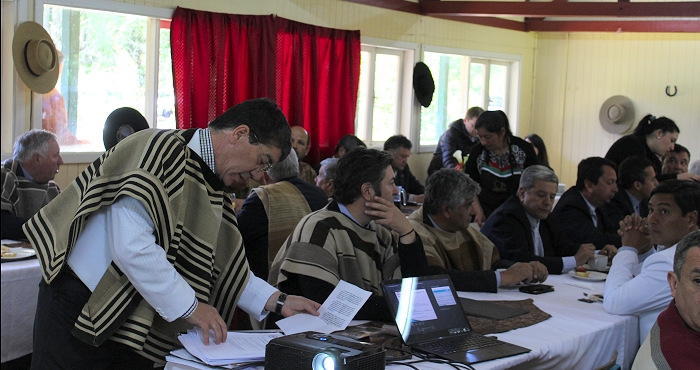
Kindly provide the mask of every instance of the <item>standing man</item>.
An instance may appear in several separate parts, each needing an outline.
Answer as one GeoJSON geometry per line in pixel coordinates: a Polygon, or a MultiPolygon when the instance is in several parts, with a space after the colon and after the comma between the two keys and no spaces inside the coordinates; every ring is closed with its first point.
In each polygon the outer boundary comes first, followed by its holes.
{"type": "Polygon", "coordinates": [[[423,203],[425,188],[411,172],[407,163],[408,159],[411,154],[412,143],[404,135],[396,135],[390,137],[384,144],[384,150],[390,154],[392,158],[392,162],[391,166],[394,171],[395,179],[395,185],[404,189],[410,197],[407,200],[414,202],[423,203]]]}
{"type": "Polygon", "coordinates": [[[428,275],[428,266],[422,242],[405,216],[393,203],[393,197],[398,193],[391,164],[391,157],[385,152],[372,149],[357,148],[344,155],[339,162],[334,185],[333,201],[324,208],[303,218],[278,253],[273,262],[268,281],[282,289],[323,303],[341,279],[373,293],[354,318],[358,320],[379,320],[388,321],[392,319],[388,306],[381,295],[380,282],[387,279],[428,275]]]}
{"type": "Polygon", "coordinates": [[[499,286],[516,285],[522,282],[544,282],[548,275],[546,267],[539,262],[517,263],[501,259],[499,252],[492,242],[478,230],[469,226],[469,222],[474,214],[472,207],[475,198],[480,190],[479,185],[466,174],[448,169],[440,169],[428,178],[425,201],[422,207],[408,217],[423,242],[431,274],[448,274],[457,290],[462,291],[471,291],[496,292],[499,286]],[[502,267],[505,271],[494,271],[502,267]]]}
{"type": "Polygon", "coordinates": [[[58,185],[53,181],[63,161],[60,155],[60,148],[55,134],[45,130],[31,130],[18,138],[14,144],[13,158],[7,160],[2,163],[1,172],[2,194],[1,200],[2,210],[2,222],[1,229],[2,239],[26,239],[25,235],[21,228],[24,223],[57,196],[60,192],[58,185]]]}
{"type": "Polygon", "coordinates": [[[698,216],[700,209],[700,183],[673,179],[661,182],[653,191],[649,204],[649,215],[646,220],[636,215],[627,216],[620,224],[623,245],[614,259],[605,284],[604,301],[604,308],[609,313],[620,315],[637,315],[639,319],[639,333],[640,343],[647,337],[657,317],[668,305],[672,298],[667,281],[668,272],[673,270],[673,260],[677,243],[691,232],[697,231],[700,224],[698,216]]]}
{"type": "Polygon", "coordinates": [[[299,178],[309,183],[313,184],[317,173],[309,164],[303,161],[303,160],[310,150],[310,136],[306,130],[301,126],[291,126],[292,143],[292,147],[297,154],[299,166],[298,177],[299,178]]]}
{"type": "Polygon", "coordinates": [[[614,230],[619,227],[619,222],[623,220],[625,216],[632,214],[636,214],[642,217],[646,217],[648,213],[648,202],[652,191],[658,184],[653,164],[649,159],[637,156],[631,156],[622,161],[618,169],[618,187],[620,188],[611,201],[601,207],[601,211],[609,224],[607,227],[610,230],[614,230]]]}
{"type": "Polygon", "coordinates": [[[325,192],[328,198],[332,197],[334,189],[333,183],[336,175],[337,170],[338,158],[328,158],[322,161],[321,160],[319,171],[317,176],[315,179],[315,184],[325,192]]]}
{"type": "Polygon", "coordinates": [[[690,160],[690,153],[687,148],[677,143],[676,142],[673,149],[664,156],[662,164],[662,174],[679,174],[688,173],[688,171],[690,160]]]}
{"type": "Polygon", "coordinates": [[[620,237],[617,233],[617,228],[612,226],[600,208],[601,206],[610,202],[618,191],[617,184],[616,166],[612,161],[599,157],[590,157],[581,161],[578,166],[576,185],[568,189],[560,198],[553,211],[553,216],[559,223],[562,230],[570,240],[576,243],[593,243],[597,249],[605,249],[608,256],[612,257],[621,243],[620,237]]]}
{"type": "Polygon", "coordinates": [[[560,230],[558,223],[549,217],[557,190],[558,184],[558,177],[550,168],[539,165],[527,167],[521,177],[518,191],[516,196],[512,196],[491,215],[480,229],[497,247],[502,257],[509,260],[523,262],[538,261],[545,265],[550,274],[561,274],[587,262],[594,254],[595,248],[593,244],[572,243],[560,230]]]}
{"type": "Polygon", "coordinates": [[[465,157],[469,155],[471,148],[479,142],[475,127],[476,119],[485,111],[481,108],[476,106],[468,109],[465,118],[454,121],[450,124],[448,130],[443,133],[439,140],[428,169],[428,177],[434,172],[441,168],[455,168],[459,163],[465,163],[466,161],[465,157]],[[454,153],[459,149],[461,152],[461,162],[454,157],[454,153]]]}
{"type": "Polygon", "coordinates": [[[97,159],[59,196],[24,225],[24,230],[37,253],[42,272],[36,315],[32,369],[152,369],[155,363],[163,364],[165,355],[175,346],[177,333],[195,326],[201,328],[205,345],[209,344],[211,330],[215,344],[225,341],[236,303],[258,321],[274,310],[286,316],[305,311],[316,315],[319,305],[304,298],[284,295],[250,273],[245,257],[231,202],[222,190],[237,178],[248,179],[254,172],[265,171],[290,152],[291,135],[287,121],[275,103],[267,99],[255,99],[234,106],[210,123],[207,129],[173,130],[147,129],[129,136],[97,159]]]}

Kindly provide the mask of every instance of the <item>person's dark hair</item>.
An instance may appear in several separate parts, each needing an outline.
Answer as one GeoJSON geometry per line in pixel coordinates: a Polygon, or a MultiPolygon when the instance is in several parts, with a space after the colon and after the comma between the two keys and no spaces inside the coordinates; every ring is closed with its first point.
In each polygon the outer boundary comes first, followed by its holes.
{"type": "Polygon", "coordinates": [[[674,256],[674,261],[673,268],[674,272],[680,280],[683,265],[685,262],[687,254],[690,248],[695,247],[700,247],[700,230],[689,233],[678,243],[674,256]]]}
{"type": "Polygon", "coordinates": [[[666,117],[661,117],[657,118],[649,113],[643,118],[639,122],[634,131],[634,134],[639,135],[649,135],[658,129],[660,129],[665,133],[669,132],[672,133],[680,133],[680,129],[675,123],[674,121],[666,117]]]}
{"type": "MultiPolygon", "coordinates": [[[[700,182],[672,179],[661,182],[651,192],[652,197],[657,194],[673,194],[674,200],[681,210],[683,216],[687,215],[690,212],[696,211],[700,213],[700,182]]],[[[700,226],[700,217],[698,217],[697,222],[698,226],[700,226]]]]}
{"type": "Polygon", "coordinates": [[[506,115],[503,111],[500,110],[496,111],[485,111],[480,115],[475,124],[475,129],[484,128],[489,132],[496,133],[500,133],[501,128],[504,128],[506,133],[505,137],[509,144],[510,143],[510,139],[513,135],[510,129],[508,119],[506,115]]]}
{"type": "Polygon", "coordinates": [[[288,155],[285,159],[278,162],[273,165],[268,172],[268,176],[274,181],[278,181],[289,178],[298,176],[299,170],[299,163],[298,158],[295,151],[291,150],[288,155]]]}
{"type": "Polygon", "coordinates": [[[542,138],[538,135],[533,133],[524,138],[533,144],[532,145],[536,148],[538,152],[537,154],[538,164],[549,167],[548,156],[545,144],[542,138]]]}
{"type": "Polygon", "coordinates": [[[402,135],[395,135],[390,137],[385,141],[384,146],[384,150],[396,150],[400,148],[405,148],[410,150],[412,147],[411,141],[402,135]]]}
{"type": "Polygon", "coordinates": [[[525,188],[525,191],[529,191],[530,189],[534,188],[536,179],[547,182],[552,182],[558,184],[559,179],[552,169],[548,167],[540,165],[533,165],[528,167],[524,170],[522,174],[519,183],[519,187],[525,188]]]}
{"type": "Polygon", "coordinates": [[[604,175],[604,166],[609,166],[616,171],[617,166],[610,160],[599,157],[590,157],[582,160],[578,165],[577,178],[575,187],[580,190],[585,190],[585,181],[586,179],[594,184],[598,184],[599,178],[604,175]]]}
{"type": "Polygon", "coordinates": [[[19,162],[24,162],[29,161],[34,154],[38,153],[43,156],[45,156],[48,150],[49,142],[53,140],[57,141],[57,136],[52,132],[41,129],[35,129],[27,132],[22,135],[15,141],[13,151],[13,159],[19,162]]]}
{"type": "Polygon", "coordinates": [[[334,150],[334,154],[337,154],[340,148],[344,147],[347,153],[357,147],[361,147],[366,148],[366,144],[361,140],[354,135],[350,134],[347,134],[340,139],[334,150]]]}
{"type": "Polygon", "coordinates": [[[358,147],[345,154],[338,162],[336,175],[333,182],[334,188],[333,199],[341,204],[350,204],[361,196],[362,185],[369,182],[379,195],[379,192],[381,183],[385,175],[385,171],[392,162],[392,157],[386,152],[373,149],[358,147]]]}
{"type": "Polygon", "coordinates": [[[677,143],[674,144],[674,149],[669,152],[673,153],[677,153],[678,154],[683,153],[687,153],[690,160],[691,156],[691,155],[688,149],[685,147],[677,143]]]}
{"type": "Polygon", "coordinates": [[[481,107],[475,106],[470,108],[469,108],[466,114],[466,118],[467,120],[475,118],[478,118],[484,111],[481,107]]]}
{"type": "Polygon", "coordinates": [[[646,177],[645,171],[647,167],[653,167],[654,165],[649,159],[637,156],[631,156],[621,162],[618,168],[618,183],[622,189],[629,189],[633,187],[635,180],[644,184],[646,177]]]}
{"type": "Polygon", "coordinates": [[[288,122],[286,118],[275,102],[266,98],[258,98],[260,99],[247,100],[232,107],[209,123],[210,130],[215,131],[229,131],[243,124],[248,125],[251,132],[248,139],[251,144],[255,144],[259,141],[260,144],[272,146],[280,149],[281,153],[280,161],[286,158],[291,149],[291,130],[288,122]]]}
{"type": "Polygon", "coordinates": [[[447,205],[450,209],[455,210],[462,204],[465,199],[470,199],[478,195],[480,191],[480,186],[466,174],[452,169],[443,168],[435,172],[427,179],[425,191],[425,195],[423,207],[426,213],[430,215],[434,215],[441,212],[443,206],[447,205]]]}

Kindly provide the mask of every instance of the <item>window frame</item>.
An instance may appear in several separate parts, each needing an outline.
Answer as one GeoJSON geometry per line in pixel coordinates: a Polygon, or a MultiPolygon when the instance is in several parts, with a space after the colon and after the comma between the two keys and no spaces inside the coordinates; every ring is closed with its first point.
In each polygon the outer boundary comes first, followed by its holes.
{"type": "MultiPolygon", "coordinates": [[[[146,88],[144,95],[146,100],[145,109],[145,117],[150,127],[156,127],[157,119],[158,79],[158,59],[160,36],[160,20],[171,20],[175,8],[160,8],[141,5],[114,2],[103,0],[34,0],[34,19],[43,26],[44,5],[62,6],[93,11],[103,11],[128,15],[148,17],[147,31],[146,64],[146,88]]],[[[31,115],[30,128],[41,128],[42,104],[42,95],[31,92],[31,115]]],[[[61,155],[65,163],[86,163],[91,162],[103,152],[61,152],[61,155]]],[[[15,130],[15,138],[24,132],[15,130]]]]}
{"type": "MultiPolygon", "coordinates": [[[[475,50],[454,48],[422,44],[420,52],[421,60],[424,60],[424,52],[458,55],[468,58],[470,66],[473,61],[481,63],[488,61],[485,81],[486,89],[485,99],[488,99],[488,86],[489,82],[488,77],[490,73],[490,64],[507,65],[506,101],[504,103],[504,111],[508,117],[511,125],[511,130],[516,134],[519,123],[519,102],[520,96],[523,56],[518,54],[497,53],[475,50]]],[[[433,153],[438,144],[431,144],[425,145],[420,142],[420,131],[422,127],[420,105],[418,105],[417,122],[415,129],[414,148],[418,148],[418,153],[433,153]]],[[[463,86],[464,91],[463,95],[468,98],[470,81],[469,80],[469,75],[467,73],[466,86],[463,86]]],[[[463,106],[465,114],[467,110],[467,99],[463,99],[463,106]]]]}

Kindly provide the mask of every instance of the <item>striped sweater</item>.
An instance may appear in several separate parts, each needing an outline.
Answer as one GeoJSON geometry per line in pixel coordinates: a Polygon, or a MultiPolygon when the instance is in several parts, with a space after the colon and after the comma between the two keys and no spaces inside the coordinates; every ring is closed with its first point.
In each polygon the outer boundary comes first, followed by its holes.
{"type": "MultiPolygon", "coordinates": [[[[49,284],[66,266],[67,259],[90,214],[101,207],[111,205],[119,196],[129,196],[141,202],[149,213],[154,223],[156,243],[164,248],[169,261],[194,290],[197,299],[216,308],[226,323],[231,321],[236,303],[248,280],[248,267],[231,202],[223,195],[223,185],[202,159],[186,146],[195,131],[159,130],[145,130],[130,136],[108,151],[90,165],[53,201],[25,224],[24,230],[37,253],[44,279],[49,284]]],[[[73,330],[74,336],[87,343],[98,346],[108,339],[125,344],[146,357],[158,363],[164,363],[164,356],[174,347],[176,333],[192,326],[181,318],[169,323],[162,319],[147,302],[143,300],[127,277],[112,263],[103,276],[82,311],[73,330]]]]}

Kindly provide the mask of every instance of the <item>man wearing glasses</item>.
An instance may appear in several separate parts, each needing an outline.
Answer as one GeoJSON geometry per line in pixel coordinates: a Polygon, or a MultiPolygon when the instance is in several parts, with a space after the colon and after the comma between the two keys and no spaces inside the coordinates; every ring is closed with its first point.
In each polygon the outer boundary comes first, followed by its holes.
{"type": "Polygon", "coordinates": [[[208,129],[174,130],[145,130],[129,136],[95,161],[58,197],[25,224],[24,230],[38,254],[43,274],[39,295],[35,325],[32,369],[79,368],[104,369],[151,369],[155,363],[163,364],[165,355],[174,347],[177,333],[196,326],[202,329],[205,344],[209,344],[210,330],[215,344],[224,341],[236,304],[260,321],[270,310],[288,316],[301,312],[317,313],[319,305],[303,297],[285,295],[250,273],[230,200],[223,190],[235,182],[257,176],[289,153],[291,136],[288,123],[275,103],[266,99],[256,99],[234,106],[209,124],[208,129]]]}

